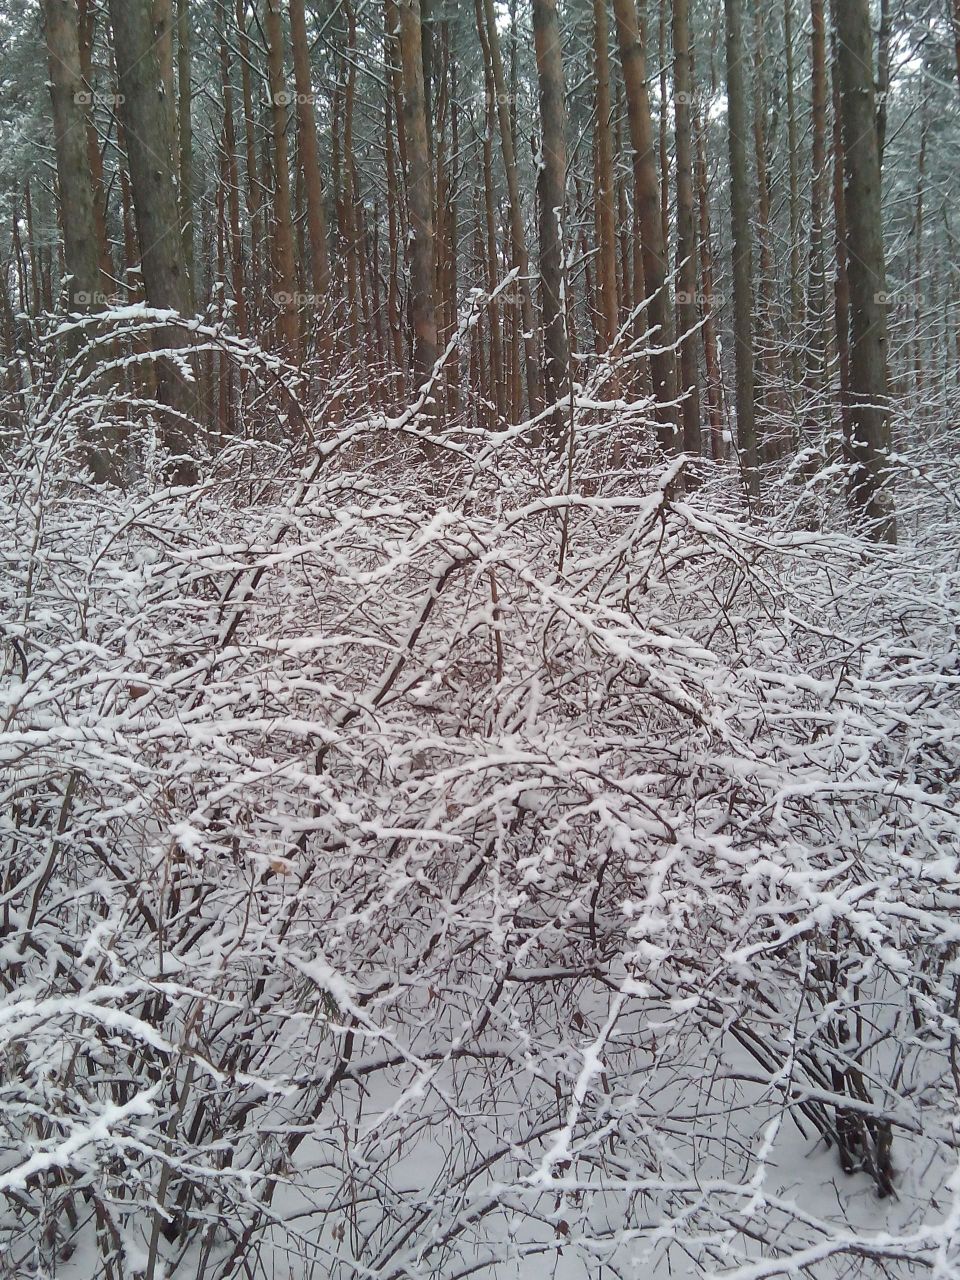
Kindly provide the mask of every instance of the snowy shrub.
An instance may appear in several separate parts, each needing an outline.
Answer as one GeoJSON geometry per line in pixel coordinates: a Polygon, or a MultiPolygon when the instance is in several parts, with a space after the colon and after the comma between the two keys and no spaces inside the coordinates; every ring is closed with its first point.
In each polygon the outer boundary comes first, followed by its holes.
{"type": "MultiPolygon", "coordinates": [[[[956,1274],[960,850],[958,524],[948,481],[927,458],[924,514],[898,551],[744,514],[719,473],[685,489],[682,466],[631,465],[603,480],[610,433],[629,435],[630,410],[585,401],[577,414],[580,465],[600,478],[581,488],[538,474],[517,430],[494,438],[454,424],[424,449],[417,415],[331,425],[318,415],[294,450],[251,437],[214,450],[204,484],[186,492],[153,487],[149,406],[123,404],[144,437],[127,487],[93,485],[65,438],[84,448],[79,396],[62,385],[27,398],[3,457],[0,583],[5,661],[0,729],[1,830],[2,1274],[71,1277],[377,1277],[856,1274],[956,1274]]],[[[94,414],[101,428],[122,402],[106,397],[94,414]]]]}

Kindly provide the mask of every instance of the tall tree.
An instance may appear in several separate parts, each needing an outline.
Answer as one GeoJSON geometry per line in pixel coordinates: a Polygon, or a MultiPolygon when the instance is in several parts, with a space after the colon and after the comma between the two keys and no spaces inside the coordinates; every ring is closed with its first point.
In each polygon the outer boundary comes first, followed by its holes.
{"type": "Polygon", "coordinates": [[[233,88],[230,75],[230,55],[226,6],[226,0],[219,0],[217,10],[222,99],[223,103],[223,142],[225,163],[227,212],[230,236],[232,279],[238,333],[242,337],[247,336],[247,306],[240,210],[240,196],[234,111],[233,88]]]}
{"type": "Polygon", "coordinates": [[[836,17],[842,125],[846,178],[845,193],[847,267],[850,301],[850,454],[853,462],[850,493],[854,507],[866,517],[870,533],[879,540],[896,541],[896,520],[884,487],[889,438],[885,260],[881,215],[881,180],[873,71],[873,48],[869,0],[840,0],[836,7],[836,17]]]}
{"type": "Polygon", "coordinates": [[[887,128],[890,75],[892,20],[890,0],[880,0],[880,22],[878,34],[877,65],[876,85],[877,89],[877,131],[879,160],[882,172],[887,128]]]}
{"type": "Polygon", "coordinates": [[[168,121],[171,137],[175,139],[177,130],[176,111],[173,32],[174,28],[173,0],[153,0],[151,14],[165,109],[168,115],[168,121]]]}
{"type": "Polygon", "coordinates": [[[640,34],[635,0],[614,0],[614,10],[624,83],[635,179],[635,194],[641,238],[643,284],[648,300],[648,316],[655,333],[653,350],[650,356],[650,367],[661,445],[673,449],[676,443],[676,380],[671,309],[667,280],[668,266],[661,216],[658,161],[654,146],[652,121],[646,81],[645,56],[640,34]]]}
{"type": "MultiPolygon", "coordinates": [[[[557,404],[564,392],[569,372],[563,277],[563,233],[566,199],[566,159],[564,81],[556,0],[533,0],[533,25],[538,78],[541,130],[541,147],[537,183],[540,256],[540,283],[544,338],[544,387],[546,404],[557,404]]],[[[563,432],[564,414],[558,409],[553,419],[557,435],[563,432]]]]}
{"type": "Polygon", "coordinates": [[[794,64],[793,13],[794,0],[784,0],[784,16],[783,21],[785,60],[789,186],[789,278],[790,301],[788,335],[792,381],[795,387],[800,385],[802,365],[798,341],[802,318],[803,294],[801,275],[799,151],[794,64]]]}
{"type": "Polygon", "coordinates": [[[273,150],[272,157],[274,184],[274,257],[278,336],[285,355],[293,362],[298,361],[300,339],[297,277],[294,238],[290,170],[287,136],[290,117],[289,105],[291,98],[286,86],[283,28],[281,14],[281,0],[267,0],[265,29],[267,44],[273,150]]]}
{"type": "MultiPolygon", "coordinates": [[[[59,206],[67,281],[67,305],[71,311],[99,310],[102,306],[108,278],[100,276],[104,248],[98,226],[94,176],[89,164],[87,94],[83,83],[77,0],[44,0],[43,8],[53,115],[59,206]]],[[[112,479],[113,471],[107,450],[95,446],[88,449],[87,460],[95,480],[102,482],[112,479]]],[[[25,192],[29,209],[29,183],[25,192]]],[[[6,296],[5,278],[0,291],[6,296]]]]}
{"type": "Polygon", "coordinates": [[[827,169],[826,160],[827,76],[824,0],[811,0],[811,127],[812,133],[810,207],[810,246],[808,299],[807,376],[809,394],[814,407],[826,397],[826,262],[824,229],[827,169]]]}
{"type": "Polygon", "coordinates": [[[689,0],[673,0],[674,97],[677,207],[677,260],[678,266],[677,317],[681,334],[680,359],[680,389],[685,398],[682,407],[682,439],[685,453],[699,454],[701,446],[696,324],[697,318],[697,267],[691,135],[691,110],[693,83],[689,22],[689,0]]]}
{"type": "Polygon", "coordinates": [[[528,411],[532,417],[538,412],[541,404],[540,376],[535,319],[529,281],[529,262],[517,166],[513,116],[510,105],[516,95],[507,88],[496,18],[494,0],[475,0],[478,30],[484,55],[485,67],[489,68],[488,93],[492,92],[495,98],[501,147],[508,194],[508,204],[513,266],[518,272],[518,289],[523,337],[528,411]]]}
{"type": "Polygon", "coordinates": [[[399,0],[400,42],[403,91],[403,114],[406,145],[406,182],[410,227],[410,306],[413,329],[413,370],[419,386],[432,374],[438,358],[432,172],[424,92],[424,71],[422,51],[422,28],[419,0],[399,0]]]}
{"type": "MultiPolygon", "coordinates": [[[[107,198],[104,183],[104,170],[99,137],[92,111],[87,110],[86,118],[87,156],[92,185],[95,221],[99,248],[101,272],[105,281],[109,283],[113,275],[113,262],[107,234],[106,215],[107,198]]],[[[90,92],[94,83],[93,55],[98,11],[92,0],[78,0],[77,7],[79,23],[80,68],[86,90],[90,92]]]]}
{"type": "Polygon", "coordinates": [[[314,291],[325,300],[330,286],[330,275],[324,195],[313,97],[309,50],[303,0],[289,0],[289,11],[295,80],[298,124],[298,152],[303,171],[306,197],[308,234],[310,250],[310,270],[314,291]]]}
{"type": "Polygon", "coordinates": [[[698,113],[696,124],[696,165],[698,196],[699,241],[702,301],[702,328],[708,416],[710,431],[710,452],[714,461],[723,461],[725,454],[722,409],[722,384],[714,308],[714,272],[712,238],[704,129],[698,113]]]}
{"type": "Polygon", "coordinates": [[[186,270],[192,310],[196,308],[196,279],[194,255],[193,149],[192,104],[192,58],[191,51],[190,0],[177,0],[178,133],[180,214],[186,270]]]}
{"type": "Polygon", "coordinates": [[[608,348],[612,345],[619,325],[616,259],[616,227],[613,167],[612,113],[608,40],[607,0],[594,0],[594,47],[596,82],[596,107],[595,130],[597,142],[597,176],[596,193],[599,248],[598,259],[598,296],[604,346],[608,348]]]}
{"type": "Polygon", "coordinates": [[[848,417],[849,395],[849,288],[846,243],[846,215],[844,201],[844,154],[841,111],[841,94],[836,33],[836,0],[831,0],[830,10],[833,30],[831,45],[831,88],[833,112],[833,182],[832,187],[835,245],[834,312],[841,395],[841,415],[844,441],[849,442],[851,432],[848,417]]]}
{"type": "Polygon", "coordinates": [[[101,293],[100,256],[91,173],[88,165],[86,95],[81,69],[77,0],[43,0],[43,14],[48,55],[61,226],[63,234],[65,264],[68,277],[68,303],[71,310],[89,310],[96,306],[101,293]]]}
{"type": "Polygon", "coordinates": [[[742,26],[741,0],[725,0],[725,20],[728,132],[734,300],[735,394],[738,439],[745,485],[749,494],[756,495],[759,491],[759,481],[755,411],[755,378],[752,321],[753,300],[752,281],[752,254],[749,174],[747,160],[747,107],[744,71],[745,51],[742,26]]]}
{"type": "Polygon", "coordinates": [[[263,221],[261,214],[263,195],[256,145],[250,45],[246,27],[246,0],[237,0],[235,9],[244,121],[244,144],[247,187],[246,195],[251,235],[254,244],[261,244],[263,236],[263,221]]]}
{"type": "MultiPolygon", "coordinates": [[[[146,301],[153,307],[189,316],[191,308],[178,209],[173,131],[161,80],[161,70],[153,28],[151,0],[111,0],[109,4],[132,195],[146,301]]],[[[172,410],[165,423],[165,443],[175,458],[172,476],[177,483],[191,483],[196,477],[196,466],[190,455],[193,442],[189,422],[198,419],[200,406],[196,383],[185,376],[177,362],[170,360],[158,361],[158,395],[172,410]]],[[[184,346],[183,333],[171,326],[157,335],[161,346],[184,346]]]]}

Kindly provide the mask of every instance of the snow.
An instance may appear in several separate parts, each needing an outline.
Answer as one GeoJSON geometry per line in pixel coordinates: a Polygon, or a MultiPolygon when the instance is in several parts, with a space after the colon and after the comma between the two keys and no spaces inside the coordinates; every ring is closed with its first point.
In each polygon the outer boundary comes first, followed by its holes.
{"type": "MultiPolygon", "coordinates": [[[[668,1277],[958,1273],[957,1100],[960,760],[960,525],[945,483],[913,510],[905,487],[900,549],[871,548],[829,507],[829,475],[802,496],[825,507],[819,531],[792,522],[787,487],[768,516],[746,519],[729,476],[704,468],[703,484],[683,493],[683,461],[566,493],[516,446],[520,432],[426,427],[415,411],[315,430],[298,457],[265,450],[258,484],[238,486],[235,450],[210,459],[196,491],[162,490],[148,470],[126,488],[93,490],[69,459],[79,420],[71,401],[37,403],[38,425],[0,478],[0,596],[7,667],[0,691],[3,1122],[4,1242],[18,1274],[89,1280],[119,1257],[127,1275],[334,1277],[668,1277]],[[63,1259],[39,1225],[52,1221],[76,1250],[63,1259]],[[846,1131],[855,1169],[842,1171],[835,1139],[846,1131]],[[442,472],[420,449],[424,437],[445,453],[442,472]]],[[[581,456],[602,477],[609,439],[596,386],[575,401],[581,456]]],[[[157,322],[134,308],[123,325],[157,322]]]]}

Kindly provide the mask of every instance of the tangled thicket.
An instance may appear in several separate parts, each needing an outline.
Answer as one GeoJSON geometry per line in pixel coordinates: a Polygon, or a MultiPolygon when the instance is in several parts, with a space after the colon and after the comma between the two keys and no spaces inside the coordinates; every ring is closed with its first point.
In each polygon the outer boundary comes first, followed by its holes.
{"type": "Polygon", "coordinates": [[[959,1273],[960,1182],[954,1177],[958,1093],[960,826],[957,489],[942,441],[902,460],[901,549],[880,548],[829,528],[830,486],[785,473],[766,511],[749,519],[720,472],[685,486],[681,466],[622,465],[631,411],[583,398],[572,484],[547,485],[517,429],[495,438],[454,426],[428,444],[416,415],[324,427],[294,452],[275,439],[226,442],[195,491],[154,491],[149,466],[128,488],[92,486],[79,463],[92,422],[130,433],[131,413],[119,398],[92,403],[82,379],[21,404],[2,459],[0,585],[5,661],[0,729],[2,1153],[1,1273],[11,1276],[402,1277],[519,1274],[559,1262],[574,1274],[704,1274],[959,1273]],[[797,1153],[862,1197],[810,1198],[797,1153]]]}

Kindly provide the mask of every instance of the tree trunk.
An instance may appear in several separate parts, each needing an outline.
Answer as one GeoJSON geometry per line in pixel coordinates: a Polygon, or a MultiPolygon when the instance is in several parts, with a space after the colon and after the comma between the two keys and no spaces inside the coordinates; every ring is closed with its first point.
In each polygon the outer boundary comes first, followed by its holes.
{"type": "Polygon", "coordinates": [[[438,358],[431,167],[424,93],[424,74],[421,39],[422,30],[419,0],[399,0],[400,38],[403,90],[403,115],[407,154],[406,186],[410,226],[411,317],[413,329],[413,370],[417,386],[422,386],[432,374],[438,358]]]}
{"type": "Polygon", "coordinates": [[[722,385],[714,310],[714,277],[712,240],[704,131],[699,117],[696,123],[699,236],[702,300],[701,310],[704,359],[711,448],[711,457],[716,462],[724,461],[725,455],[722,408],[722,385]]]}
{"type": "MultiPolygon", "coordinates": [[[[649,360],[661,445],[668,450],[676,448],[676,380],[671,309],[667,283],[667,255],[662,228],[657,157],[653,142],[653,129],[646,83],[645,58],[640,38],[635,0],[614,0],[614,12],[623,73],[634,168],[636,207],[641,236],[643,287],[648,299],[647,315],[654,332],[654,349],[649,360]]],[[[635,288],[635,302],[642,295],[635,288]]]]}
{"type": "Polygon", "coordinates": [[[681,393],[685,396],[682,407],[682,439],[685,453],[699,454],[701,450],[699,387],[697,352],[697,268],[691,140],[691,110],[693,83],[689,25],[689,0],[674,0],[673,12],[674,85],[677,210],[677,310],[678,326],[681,333],[680,368],[681,393]]]}
{"type": "MultiPolygon", "coordinates": [[[[627,196],[627,175],[621,172],[617,177],[616,183],[617,193],[617,215],[619,223],[619,240],[620,244],[619,283],[620,311],[618,322],[621,326],[626,323],[633,309],[634,302],[632,286],[633,282],[632,247],[631,227],[627,196]]],[[[623,154],[622,126],[623,108],[622,89],[618,84],[615,112],[616,123],[614,139],[616,157],[623,154]]]]}
{"type": "MultiPolygon", "coordinates": [[[[104,244],[98,231],[97,209],[93,178],[89,163],[88,138],[89,121],[87,107],[90,92],[83,88],[78,13],[75,0],[44,0],[43,13],[47,46],[53,116],[59,205],[67,283],[67,304],[70,311],[88,312],[103,309],[109,287],[107,277],[100,278],[104,244]]],[[[87,461],[96,482],[110,480],[113,470],[107,449],[90,444],[87,448],[87,461]]],[[[28,182],[25,193],[32,241],[32,218],[28,182]]],[[[6,297],[5,275],[0,288],[6,297]]]]}
{"type": "Polygon", "coordinates": [[[916,194],[913,234],[914,244],[914,310],[912,324],[916,402],[916,418],[922,421],[927,415],[924,404],[925,384],[922,291],[925,278],[924,257],[925,190],[927,149],[929,128],[929,88],[924,88],[921,106],[920,139],[917,167],[916,194]]]}
{"type": "Polygon", "coordinates": [[[826,126],[827,92],[824,0],[811,0],[811,69],[812,161],[808,305],[807,374],[808,391],[813,403],[813,417],[810,425],[821,416],[819,410],[826,397],[826,302],[824,228],[826,168],[826,126]]]}
{"type": "MultiPolygon", "coordinates": [[[[391,83],[384,87],[385,138],[385,155],[389,248],[389,271],[387,287],[387,309],[394,365],[397,373],[402,379],[403,355],[403,340],[401,314],[399,254],[401,217],[399,185],[397,181],[394,140],[394,95],[391,83]]],[[[389,70],[394,64],[395,37],[390,28],[391,5],[385,8],[385,34],[384,43],[385,61],[389,70]]],[[[403,396],[402,380],[397,391],[403,396]]]]}
{"type": "Polygon", "coordinates": [[[244,136],[247,188],[247,204],[250,221],[251,242],[256,245],[263,245],[263,231],[261,223],[262,189],[256,151],[256,137],[249,42],[246,31],[245,0],[236,0],[236,20],[244,120],[244,136]]]}
{"type": "Polygon", "coordinates": [[[881,216],[880,166],[877,140],[869,0],[840,0],[836,16],[841,92],[841,111],[846,173],[845,201],[850,302],[850,449],[853,460],[850,495],[855,508],[867,519],[869,533],[878,540],[896,541],[896,526],[892,506],[884,491],[884,477],[889,441],[887,385],[885,266],[881,216]]]}
{"type": "Polygon", "coordinates": [[[890,79],[890,59],[891,23],[890,0],[880,0],[880,23],[878,38],[877,93],[878,98],[876,115],[877,123],[878,153],[881,170],[883,165],[888,109],[888,98],[890,79]]]}
{"type": "MultiPolygon", "coordinates": [[[[670,238],[669,209],[670,177],[669,135],[667,106],[668,98],[668,63],[669,53],[667,39],[667,0],[659,0],[658,13],[658,52],[659,74],[658,128],[659,142],[660,194],[662,234],[666,257],[669,261],[670,238]]],[[[645,24],[645,5],[641,3],[638,13],[642,43],[647,44],[645,24]]]]}
{"type": "Polygon", "coordinates": [[[81,73],[77,0],[44,0],[43,9],[50,79],[49,85],[52,102],[60,213],[66,268],[69,278],[67,294],[70,311],[98,310],[102,303],[102,288],[100,274],[100,250],[97,233],[94,202],[87,152],[87,113],[85,105],[89,98],[81,73]]]}
{"type": "MultiPolygon", "coordinates": [[[[188,315],[191,309],[180,231],[170,113],[165,102],[149,0],[109,0],[127,154],[145,294],[149,306],[188,315]]],[[[175,457],[172,474],[176,483],[192,483],[196,478],[196,466],[189,454],[193,430],[184,419],[196,421],[201,411],[195,383],[188,380],[174,362],[160,359],[157,370],[158,394],[173,412],[165,425],[164,443],[175,457]]],[[[157,335],[162,346],[183,346],[183,338],[173,327],[157,335]]]]}
{"type": "MultiPolygon", "coordinates": [[[[114,269],[107,233],[103,164],[98,134],[92,114],[88,110],[86,117],[87,156],[92,188],[95,223],[99,250],[101,275],[110,293],[114,269]]],[[[86,91],[91,94],[94,81],[93,68],[93,48],[95,33],[96,11],[88,0],[78,0],[80,69],[86,91]]]]}
{"type": "MultiPolygon", "coordinates": [[[[492,101],[488,101],[486,125],[483,143],[483,207],[487,290],[491,295],[498,284],[496,222],[492,155],[493,149],[494,109],[492,101]]],[[[489,396],[493,400],[496,412],[496,427],[505,418],[507,409],[506,378],[502,346],[501,317],[499,302],[494,300],[488,308],[490,335],[490,381],[489,396]]]]}
{"type": "Polygon", "coordinates": [[[267,0],[265,29],[267,42],[273,148],[274,194],[274,253],[276,278],[274,302],[277,309],[278,337],[284,354],[293,364],[299,360],[300,332],[298,302],[298,287],[294,243],[290,173],[287,137],[291,96],[286,88],[283,33],[279,0],[267,0]]]}
{"type": "Polygon", "coordinates": [[[485,67],[489,69],[496,101],[501,147],[507,186],[513,265],[519,274],[518,286],[524,349],[528,413],[534,417],[541,407],[540,375],[535,322],[529,279],[529,262],[517,170],[511,108],[511,96],[507,90],[493,0],[476,0],[477,24],[483,50],[485,67]]]}
{"type": "Polygon", "coordinates": [[[230,59],[227,35],[227,17],[225,0],[218,0],[218,13],[220,44],[220,61],[224,122],[224,148],[226,160],[227,202],[231,254],[232,284],[236,309],[236,325],[239,337],[246,337],[248,330],[239,198],[239,182],[232,84],[230,78],[230,59]]]}
{"type": "Polygon", "coordinates": [[[799,160],[798,153],[798,130],[796,106],[793,37],[793,0],[784,0],[784,36],[786,63],[787,138],[789,173],[789,273],[790,307],[787,335],[793,387],[797,387],[801,384],[802,366],[799,344],[803,310],[803,294],[801,274],[800,214],[799,160]]]}
{"type": "Polygon", "coordinates": [[[348,43],[344,66],[346,77],[344,90],[343,127],[342,189],[340,193],[341,229],[345,251],[344,264],[347,287],[347,306],[349,321],[349,350],[353,359],[359,363],[363,361],[362,348],[365,336],[360,327],[360,311],[362,304],[356,200],[354,184],[353,128],[356,94],[356,18],[351,5],[345,4],[348,27],[348,43]]]}
{"type": "MultiPolygon", "coordinates": [[[[544,338],[544,397],[546,405],[556,405],[565,394],[569,375],[568,347],[564,309],[563,264],[563,236],[566,208],[566,156],[564,82],[556,0],[532,0],[533,24],[538,80],[541,129],[541,153],[537,183],[540,257],[540,285],[544,338]]],[[[565,416],[559,406],[553,416],[554,443],[561,442],[565,429],[565,416]]]]}
{"type": "MultiPolygon", "coordinates": [[[[759,254],[757,325],[759,353],[757,368],[761,376],[756,398],[769,421],[769,408],[776,403],[776,389],[780,364],[776,350],[776,332],[774,320],[774,299],[775,289],[771,226],[772,199],[768,161],[767,121],[768,113],[764,89],[764,29],[762,7],[755,9],[753,115],[757,200],[757,234],[759,254]]],[[[780,443],[765,432],[762,444],[762,456],[769,461],[775,457],[780,443]]]]}
{"type": "Polygon", "coordinates": [[[325,208],[311,76],[309,50],[303,0],[289,0],[290,22],[296,92],[298,127],[298,152],[305,182],[311,278],[318,304],[324,305],[330,285],[330,272],[325,208]]]}
{"type": "Polygon", "coordinates": [[[184,249],[184,257],[192,311],[196,309],[197,292],[194,255],[193,169],[191,51],[189,0],[177,0],[177,19],[178,41],[177,59],[178,73],[178,123],[180,216],[184,249]]]}
{"type": "Polygon", "coordinates": [[[746,144],[748,130],[743,66],[745,57],[740,0],[725,0],[726,56],[728,113],[728,137],[731,183],[732,266],[734,298],[735,391],[738,440],[745,486],[751,496],[759,494],[759,480],[755,415],[755,379],[752,322],[752,257],[749,184],[746,144]]]}
{"type": "Polygon", "coordinates": [[[172,0],[153,0],[151,15],[162,89],[164,108],[167,114],[169,131],[171,139],[175,139],[177,130],[174,68],[173,37],[174,18],[172,4],[172,0]]]}
{"type": "Polygon", "coordinates": [[[613,150],[611,118],[612,114],[608,41],[607,0],[594,0],[594,46],[596,77],[596,108],[595,129],[597,141],[597,172],[596,195],[598,231],[598,296],[604,350],[612,347],[619,325],[619,313],[616,262],[616,221],[614,205],[613,150]]]}
{"type": "Polygon", "coordinates": [[[843,185],[844,151],[842,134],[840,81],[835,26],[836,0],[831,0],[834,29],[831,62],[831,87],[834,118],[833,127],[833,195],[836,266],[835,270],[834,307],[841,396],[841,410],[842,430],[845,451],[851,436],[848,418],[849,392],[849,289],[846,244],[846,220],[843,185]]]}

